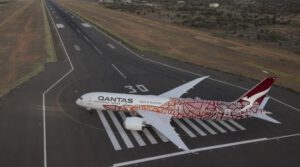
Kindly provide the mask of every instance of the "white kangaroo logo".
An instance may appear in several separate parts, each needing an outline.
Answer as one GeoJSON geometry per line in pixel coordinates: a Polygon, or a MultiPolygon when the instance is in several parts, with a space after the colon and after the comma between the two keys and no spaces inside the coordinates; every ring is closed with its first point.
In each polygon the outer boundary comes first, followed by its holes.
{"type": "Polygon", "coordinates": [[[250,103],[244,107],[239,111],[244,111],[252,107],[255,101],[266,94],[270,89],[271,88],[267,89],[266,90],[259,93],[255,94],[248,98],[249,97],[244,97],[241,99],[250,103]]]}

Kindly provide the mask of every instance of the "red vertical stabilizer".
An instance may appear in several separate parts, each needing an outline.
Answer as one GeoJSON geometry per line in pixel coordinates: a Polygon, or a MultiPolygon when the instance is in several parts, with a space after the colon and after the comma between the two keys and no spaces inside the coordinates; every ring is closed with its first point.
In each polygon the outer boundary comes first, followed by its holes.
{"type": "Polygon", "coordinates": [[[272,85],[276,79],[276,77],[270,77],[263,80],[251,89],[248,91],[238,99],[236,101],[240,102],[247,101],[249,101],[245,99],[249,99],[253,97],[254,97],[254,102],[258,102],[260,105],[266,95],[270,89],[272,85]],[[258,99],[255,99],[256,98],[258,99]]]}

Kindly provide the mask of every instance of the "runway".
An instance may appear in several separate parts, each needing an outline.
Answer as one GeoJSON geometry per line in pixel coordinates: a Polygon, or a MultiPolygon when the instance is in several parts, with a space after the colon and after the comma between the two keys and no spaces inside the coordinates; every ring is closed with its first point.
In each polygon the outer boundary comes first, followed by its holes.
{"type": "Polygon", "coordinates": [[[26,83],[22,87],[7,95],[0,102],[0,119],[1,123],[0,140],[0,166],[47,166],[52,167],[75,166],[188,166],[297,166],[300,146],[300,98],[299,94],[274,86],[269,94],[273,97],[265,108],[273,112],[273,117],[283,123],[278,125],[255,119],[251,119],[235,121],[206,121],[183,119],[174,119],[172,124],[188,146],[193,152],[181,152],[161,134],[149,127],[140,132],[128,131],[123,128],[122,124],[124,119],[130,115],[110,111],[96,112],[90,112],[75,105],[75,100],[84,93],[97,91],[157,95],[198,77],[205,75],[210,75],[212,79],[207,79],[183,96],[185,97],[233,101],[258,82],[237,76],[157,56],[150,53],[137,51],[124,45],[74,14],[48,0],[45,4],[48,10],[49,17],[52,21],[54,37],[57,44],[57,51],[60,56],[58,62],[47,65],[45,71],[26,83]],[[19,105],[14,105],[17,100],[19,105]]]}

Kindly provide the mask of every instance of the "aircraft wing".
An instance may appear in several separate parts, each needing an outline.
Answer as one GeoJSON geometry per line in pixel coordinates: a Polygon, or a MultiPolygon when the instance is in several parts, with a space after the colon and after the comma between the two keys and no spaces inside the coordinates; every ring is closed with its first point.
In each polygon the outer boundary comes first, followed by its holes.
{"type": "Polygon", "coordinates": [[[185,150],[185,151],[189,150],[188,148],[179,136],[177,132],[175,130],[170,123],[172,116],[170,115],[162,114],[149,111],[141,110],[136,111],[143,117],[146,123],[151,125],[165,136],[173,143],[179,148],[185,150]]]}
{"type": "Polygon", "coordinates": [[[198,78],[182,85],[166,92],[158,96],[169,97],[180,97],[185,93],[196,85],[200,82],[209,77],[210,76],[203,76],[205,77],[198,78]]]}

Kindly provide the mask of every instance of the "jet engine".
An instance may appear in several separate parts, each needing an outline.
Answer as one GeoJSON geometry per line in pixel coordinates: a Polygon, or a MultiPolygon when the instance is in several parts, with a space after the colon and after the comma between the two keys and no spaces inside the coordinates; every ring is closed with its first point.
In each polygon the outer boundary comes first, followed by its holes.
{"type": "Polygon", "coordinates": [[[124,122],[123,121],[124,127],[128,130],[137,130],[135,131],[139,130],[138,131],[142,130],[145,126],[145,122],[143,118],[137,117],[129,117],[127,118],[126,118],[124,122]]]}

